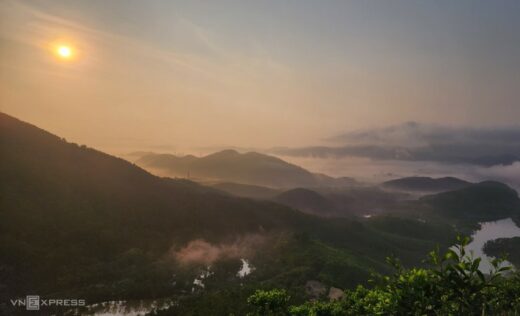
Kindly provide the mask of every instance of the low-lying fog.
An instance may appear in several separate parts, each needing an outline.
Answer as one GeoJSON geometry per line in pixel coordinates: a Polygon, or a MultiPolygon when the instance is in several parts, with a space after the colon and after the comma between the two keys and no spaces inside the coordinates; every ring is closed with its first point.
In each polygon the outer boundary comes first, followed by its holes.
{"type": "Polygon", "coordinates": [[[377,183],[397,178],[411,176],[419,176],[442,177],[446,176],[457,177],[468,181],[475,182],[487,180],[494,180],[503,182],[513,187],[520,192],[520,162],[516,162],[510,165],[498,165],[487,167],[465,164],[448,164],[435,162],[415,161],[375,160],[367,158],[350,157],[340,158],[320,158],[285,156],[278,156],[284,160],[293,163],[311,171],[325,174],[337,177],[344,176],[352,177],[358,180],[371,183],[377,183]]]}

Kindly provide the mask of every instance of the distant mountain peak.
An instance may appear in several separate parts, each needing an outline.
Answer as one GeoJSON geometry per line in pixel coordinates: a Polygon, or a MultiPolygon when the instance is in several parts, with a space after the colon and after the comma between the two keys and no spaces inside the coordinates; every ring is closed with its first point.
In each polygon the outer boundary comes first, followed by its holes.
{"type": "Polygon", "coordinates": [[[231,149],[227,149],[223,150],[210,154],[204,157],[217,156],[237,156],[241,155],[237,150],[231,149]]]}

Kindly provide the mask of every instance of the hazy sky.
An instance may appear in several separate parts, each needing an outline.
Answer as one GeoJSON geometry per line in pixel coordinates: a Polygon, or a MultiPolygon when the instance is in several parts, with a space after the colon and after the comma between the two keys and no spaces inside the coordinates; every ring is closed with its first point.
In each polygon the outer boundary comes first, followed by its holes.
{"type": "Polygon", "coordinates": [[[516,124],[520,115],[520,1],[433,0],[429,1],[301,1],[111,1],[107,0],[63,1],[0,1],[0,110],[75,141],[113,152],[142,148],[169,151],[195,147],[236,145],[246,147],[301,146],[319,143],[323,139],[349,130],[398,124],[410,120],[453,125],[488,126],[516,124]],[[58,60],[49,48],[56,42],[69,44],[78,54],[70,61],[58,60]]]}

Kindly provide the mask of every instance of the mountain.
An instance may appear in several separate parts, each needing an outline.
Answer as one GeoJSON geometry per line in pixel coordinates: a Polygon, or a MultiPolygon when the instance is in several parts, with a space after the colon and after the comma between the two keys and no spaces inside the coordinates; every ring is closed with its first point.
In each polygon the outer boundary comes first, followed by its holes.
{"type": "MultiPolygon", "coordinates": [[[[402,216],[425,220],[425,219],[456,223],[466,233],[470,233],[479,222],[496,220],[507,217],[520,218],[520,200],[516,191],[505,184],[493,181],[485,181],[477,184],[469,184],[459,189],[427,195],[418,199],[400,192],[386,191],[376,187],[330,188],[317,188],[313,190],[299,188],[286,191],[272,199],[277,202],[305,212],[320,216],[330,216],[345,217],[390,214],[398,214],[402,216]]],[[[441,183],[456,183],[459,181],[448,178],[441,183]]]]}
{"type": "Polygon", "coordinates": [[[451,177],[436,178],[424,177],[406,177],[404,178],[396,179],[384,182],[382,185],[384,188],[396,190],[416,192],[439,192],[450,191],[460,189],[471,185],[471,183],[457,178],[451,177]]]}
{"type": "Polygon", "coordinates": [[[363,217],[392,213],[401,208],[403,201],[409,201],[411,197],[408,193],[384,190],[377,186],[359,185],[347,187],[317,187],[312,189],[305,189],[299,188],[286,191],[273,198],[274,201],[314,215],[323,216],[350,217],[354,216],[363,217]]]}
{"type": "MultiPolygon", "coordinates": [[[[425,253],[437,242],[447,248],[455,235],[442,232],[433,238],[386,232],[371,223],[339,218],[329,219],[307,215],[276,203],[231,197],[217,190],[188,181],[157,177],[126,161],[84,146],[75,144],[5,114],[0,114],[0,258],[0,302],[8,302],[9,298],[35,293],[55,297],[80,297],[92,302],[112,300],[192,295],[194,279],[210,264],[214,272],[204,289],[209,293],[216,293],[223,288],[232,288],[245,293],[259,284],[299,288],[308,280],[316,279],[341,288],[351,287],[364,280],[372,270],[387,271],[384,258],[392,253],[401,257],[406,264],[419,264],[425,253]],[[241,256],[250,259],[255,268],[254,276],[245,281],[237,276],[241,256]],[[187,266],[182,260],[201,260],[187,266]]],[[[237,156],[236,153],[227,152],[217,156],[237,156]]]]}
{"type": "Polygon", "coordinates": [[[296,188],[284,192],[276,196],[273,200],[277,202],[305,212],[322,216],[331,215],[335,213],[335,205],[325,197],[318,193],[314,191],[308,189],[300,188],[296,188]]]}
{"type": "Polygon", "coordinates": [[[225,182],[227,183],[221,183],[213,184],[212,187],[219,190],[226,192],[235,196],[242,197],[257,199],[266,200],[271,199],[280,193],[280,190],[260,186],[235,183],[225,182]]]}
{"type": "Polygon", "coordinates": [[[240,153],[234,150],[225,150],[201,157],[190,155],[180,157],[168,154],[146,154],[136,160],[136,164],[157,173],[177,177],[188,177],[197,181],[229,182],[277,188],[312,187],[324,185],[329,186],[339,186],[352,185],[354,181],[349,178],[334,178],[320,174],[314,174],[300,167],[275,157],[255,152],[240,153]]]}
{"type": "Polygon", "coordinates": [[[447,216],[468,221],[483,221],[496,220],[501,218],[518,216],[520,213],[520,200],[516,191],[505,184],[493,181],[485,181],[480,183],[474,184],[461,189],[423,197],[419,200],[426,203],[430,206],[438,213],[447,216]]]}
{"type": "Polygon", "coordinates": [[[410,196],[408,193],[384,190],[377,186],[355,186],[347,188],[317,188],[316,191],[334,203],[338,215],[352,215],[363,216],[380,214],[393,212],[397,207],[397,210],[403,200],[409,200],[410,196]]]}
{"type": "Polygon", "coordinates": [[[38,290],[43,294],[66,289],[70,291],[91,291],[107,298],[132,292],[147,295],[147,285],[158,282],[153,291],[160,291],[169,278],[160,281],[152,268],[158,258],[164,256],[173,245],[199,238],[215,242],[240,234],[266,232],[278,229],[286,230],[305,218],[296,212],[272,203],[263,203],[227,197],[213,189],[201,186],[189,181],[159,178],[125,161],[86,147],[71,143],[31,125],[1,113],[0,118],[0,173],[1,177],[0,250],[2,256],[0,289],[8,288],[11,293],[23,294],[38,290]],[[143,282],[130,278],[124,288],[113,289],[114,284],[135,274],[125,270],[125,260],[136,260],[149,274],[149,281],[143,282]]]}
{"type": "Polygon", "coordinates": [[[283,191],[265,187],[232,183],[220,183],[212,185],[212,187],[235,196],[264,200],[271,200],[304,212],[320,216],[328,217],[332,216],[345,217],[373,215],[391,211],[398,205],[398,201],[409,196],[402,193],[385,191],[377,187],[362,186],[342,187],[319,187],[311,189],[299,188],[283,191]]]}

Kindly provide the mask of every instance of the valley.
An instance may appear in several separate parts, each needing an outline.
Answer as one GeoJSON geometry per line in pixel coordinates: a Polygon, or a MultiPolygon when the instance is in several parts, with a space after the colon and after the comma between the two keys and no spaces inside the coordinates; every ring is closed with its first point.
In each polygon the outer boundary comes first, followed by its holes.
{"type": "MultiPolygon", "coordinates": [[[[282,160],[257,154],[219,153],[212,166],[215,170],[226,170],[226,165],[244,165],[249,184],[220,182],[209,185],[204,180],[199,184],[188,179],[157,177],[133,164],[87,147],[74,144],[2,113],[0,120],[2,151],[2,183],[0,251],[3,255],[1,297],[6,298],[33,291],[46,295],[55,294],[85,297],[90,305],[108,301],[163,300],[171,297],[175,303],[167,309],[173,314],[194,311],[212,314],[207,308],[220,308],[219,313],[230,311],[246,311],[246,299],[254,289],[284,287],[297,302],[308,298],[304,284],[317,281],[326,288],[349,289],[366,282],[372,272],[390,273],[392,268],[385,263],[388,256],[398,257],[405,266],[422,266],[424,257],[436,245],[448,250],[458,234],[470,235],[482,223],[520,215],[520,201],[515,191],[503,184],[494,182],[466,183],[462,188],[418,196],[403,189],[387,189],[387,184],[374,185],[331,178],[318,183],[313,173],[291,165],[288,170],[298,174],[292,178],[294,188],[264,186],[269,174],[265,169],[287,166],[282,160]],[[262,177],[251,176],[251,168],[261,169],[262,177]]],[[[219,181],[237,180],[236,174],[226,178],[223,172],[219,181]]]]}

